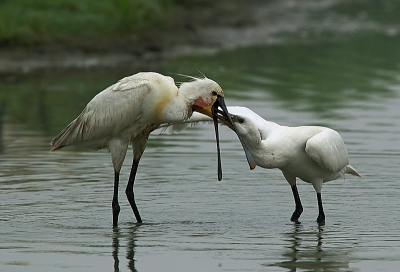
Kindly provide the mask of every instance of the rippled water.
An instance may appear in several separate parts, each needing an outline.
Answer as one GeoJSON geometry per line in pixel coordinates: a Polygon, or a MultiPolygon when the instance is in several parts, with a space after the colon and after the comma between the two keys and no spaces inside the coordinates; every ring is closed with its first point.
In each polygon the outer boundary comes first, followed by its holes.
{"type": "Polygon", "coordinates": [[[315,222],[318,211],[315,191],[311,185],[299,181],[298,185],[304,208],[300,225],[289,221],[294,208],[292,193],[280,171],[257,168],[250,172],[236,136],[225,128],[221,128],[223,180],[218,183],[214,134],[212,126],[204,125],[173,135],[152,135],[140,165],[135,186],[135,198],[145,224],[137,225],[124,195],[124,182],[128,177],[132,156],[130,150],[122,170],[120,194],[121,214],[119,228],[113,229],[111,225],[111,205],[113,178],[111,159],[107,151],[89,152],[81,149],[67,148],[57,152],[48,152],[50,139],[79,113],[94,94],[116,81],[129,71],[42,76],[7,79],[2,82],[3,119],[0,146],[0,271],[289,271],[396,271],[400,265],[400,192],[398,166],[400,159],[400,55],[397,50],[400,39],[398,35],[389,35],[378,30],[309,43],[291,41],[283,44],[263,45],[225,51],[211,56],[197,56],[178,59],[163,67],[161,72],[195,74],[197,69],[219,82],[224,89],[227,105],[243,105],[251,108],[265,118],[286,125],[325,125],[338,130],[347,144],[351,163],[361,174],[362,178],[351,177],[324,184],[322,194],[326,216],[326,226],[320,226],[315,222]]]}

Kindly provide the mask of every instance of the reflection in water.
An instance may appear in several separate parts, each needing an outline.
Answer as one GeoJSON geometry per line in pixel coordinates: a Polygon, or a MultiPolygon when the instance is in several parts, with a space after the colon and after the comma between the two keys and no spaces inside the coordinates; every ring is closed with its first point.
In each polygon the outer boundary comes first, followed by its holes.
{"type": "MultiPolygon", "coordinates": [[[[355,163],[365,175],[361,181],[332,184],[330,189],[331,201],[336,202],[330,216],[343,220],[317,228],[317,223],[280,226],[276,220],[267,220],[265,226],[241,228],[243,219],[232,221],[228,212],[244,202],[252,205],[244,210],[249,218],[259,218],[259,200],[251,196],[260,195],[260,187],[253,181],[257,172],[241,171],[242,162],[230,158],[231,177],[217,185],[206,178],[196,178],[192,184],[179,178],[168,179],[168,175],[194,177],[209,170],[210,157],[196,155],[215,151],[213,143],[209,149],[203,148],[210,140],[204,128],[169,137],[153,137],[148,144],[155,146],[143,177],[157,170],[162,175],[141,185],[142,195],[156,218],[169,218],[159,197],[173,202],[180,217],[198,220],[212,216],[212,224],[169,224],[142,235],[135,224],[108,231],[108,220],[104,220],[106,226],[90,229],[75,227],[98,222],[98,216],[108,217],[109,209],[98,209],[88,221],[82,213],[90,202],[90,209],[103,206],[108,197],[109,181],[102,177],[110,165],[109,156],[73,151],[49,154],[50,135],[57,133],[79,114],[94,95],[123,77],[137,72],[126,68],[105,70],[53,73],[42,75],[19,75],[12,81],[0,79],[0,211],[0,232],[1,238],[0,271],[21,271],[26,270],[49,271],[67,270],[82,271],[104,271],[113,257],[114,271],[138,271],[147,266],[159,268],[147,271],[165,270],[166,263],[171,271],[200,270],[202,264],[212,268],[201,271],[250,271],[252,266],[254,271],[330,271],[379,270],[398,271],[400,257],[399,251],[398,212],[399,203],[398,168],[399,155],[400,51],[399,5],[385,6],[396,1],[330,1],[344,6],[342,11],[352,11],[347,19],[360,18],[367,24],[374,27],[378,16],[383,20],[394,19],[392,36],[377,32],[355,31],[356,35],[340,36],[321,42],[292,42],[229,50],[210,56],[194,56],[168,61],[160,72],[169,75],[177,73],[201,76],[196,69],[221,83],[227,97],[264,114],[268,119],[290,123],[324,124],[344,128],[355,163]],[[196,163],[187,157],[192,150],[197,159],[196,163]],[[264,229],[268,230],[268,238],[258,239],[265,236],[264,229]],[[260,261],[265,261],[266,265],[260,269],[260,261]],[[253,180],[243,188],[244,181],[253,180]],[[205,195],[211,201],[204,204],[205,195]],[[189,269],[179,269],[184,263],[189,269]],[[200,212],[193,215],[193,207],[200,212]],[[85,201],[82,196],[93,196],[85,201]],[[287,229],[282,236],[282,226],[287,229]],[[386,8],[379,8],[379,2],[386,8]]],[[[264,192],[272,197],[271,202],[285,201],[288,185],[272,184],[275,177],[271,171],[271,182],[264,192]]],[[[230,154],[237,154],[237,141],[226,141],[230,154]]],[[[317,15],[325,26],[328,19],[343,17],[317,15]]],[[[177,76],[176,81],[186,81],[177,76]]]]}
{"type": "Polygon", "coordinates": [[[283,254],[284,259],[288,259],[290,260],[277,263],[271,265],[285,268],[291,271],[297,271],[297,269],[305,270],[303,269],[318,271],[334,270],[337,271],[352,271],[354,270],[349,268],[349,258],[345,257],[350,253],[344,248],[324,248],[323,243],[324,229],[325,225],[319,225],[317,231],[311,231],[305,230],[301,223],[295,223],[293,231],[285,235],[290,239],[286,239],[290,243],[286,248],[289,250],[285,250],[283,254]]]}
{"type": "Polygon", "coordinates": [[[49,116],[50,116],[48,108],[49,108],[49,104],[44,101],[47,101],[47,95],[48,91],[46,90],[39,90],[37,93],[38,101],[37,99],[38,122],[41,126],[41,131],[42,131],[47,135],[51,135],[50,128],[49,116]]]}
{"type": "Polygon", "coordinates": [[[135,258],[134,260],[135,250],[136,232],[138,225],[134,225],[129,231],[127,238],[128,239],[127,246],[126,258],[128,259],[128,266],[131,272],[137,271],[135,268],[135,258]]]}
{"type": "MultiPolygon", "coordinates": [[[[175,73],[198,75],[196,68],[209,77],[216,80],[227,92],[227,96],[243,101],[256,100],[261,101],[265,100],[278,102],[280,107],[296,111],[308,111],[332,119],[333,109],[344,109],[364,102],[395,98],[400,81],[398,75],[398,64],[400,60],[400,52],[397,48],[400,41],[400,35],[391,38],[381,34],[360,35],[356,40],[333,41],[322,44],[317,43],[255,46],[226,51],[210,56],[193,56],[171,60],[160,72],[169,75],[175,73]]],[[[43,75],[39,77],[22,76],[15,82],[0,81],[0,99],[7,99],[8,105],[5,114],[13,123],[26,124],[32,129],[43,132],[44,136],[57,133],[79,114],[92,97],[123,77],[134,74],[123,69],[113,71],[97,71],[93,73],[66,73],[58,77],[43,75]]],[[[182,77],[176,76],[176,82],[182,81],[182,77]]]]}
{"type": "Polygon", "coordinates": [[[2,153],[4,149],[3,128],[4,116],[5,108],[6,104],[4,100],[0,100],[0,153],[2,153]]]}
{"type": "MultiPolygon", "coordinates": [[[[137,225],[136,225],[129,229],[128,230],[129,232],[127,236],[126,257],[128,261],[128,265],[129,271],[136,272],[137,272],[136,268],[135,267],[135,258],[134,260],[135,252],[135,246],[137,225]]],[[[113,250],[112,254],[114,261],[114,272],[118,272],[120,271],[119,266],[120,262],[119,259],[120,239],[124,236],[123,235],[120,231],[120,227],[116,227],[114,228],[113,229],[112,244],[113,250]]]]}
{"type": "Polygon", "coordinates": [[[194,69],[193,63],[198,64],[194,68],[199,69],[209,77],[216,79],[223,89],[229,92],[229,98],[234,98],[242,100],[274,100],[279,102],[283,108],[299,111],[315,112],[325,117],[331,117],[332,109],[347,108],[353,102],[374,100],[384,98],[392,98],[396,95],[392,87],[399,85],[398,68],[400,54],[397,48],[400,41],[400,35],[395,37],[387,37],[381,34],[360,35],[356,40],[328,41],[322,45],[318,43],[254,46],[226,51],[208,57],[198,56],[180,58],[169,62],[165,70],[180,73],[189,73],[194,69]]]}
{"type": "Polygon", "coordinates": [[[113,228],[112,244],[113,250],[112,254],[114,261],[114,270],[115,272],[119,272],[119,258],[118,256],[119,252],[119,248],[120,244],[119,241],[120,235],[120,231],[118,227],[117,227],[113,228]]]}

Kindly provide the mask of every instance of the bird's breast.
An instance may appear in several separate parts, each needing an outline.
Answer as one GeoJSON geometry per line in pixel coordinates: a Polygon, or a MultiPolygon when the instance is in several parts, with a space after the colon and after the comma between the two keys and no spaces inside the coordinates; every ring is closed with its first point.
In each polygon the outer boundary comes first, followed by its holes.
{"type": "Polygon", "coordinates": [[[157,99],[154,106],[154,113],[155,117],[159,119],[163,119],[164,115],[164,112],[168,104],[170,103],[171,99],[170,94],[167,92],[162,92],[158,98],[157,99]]]}

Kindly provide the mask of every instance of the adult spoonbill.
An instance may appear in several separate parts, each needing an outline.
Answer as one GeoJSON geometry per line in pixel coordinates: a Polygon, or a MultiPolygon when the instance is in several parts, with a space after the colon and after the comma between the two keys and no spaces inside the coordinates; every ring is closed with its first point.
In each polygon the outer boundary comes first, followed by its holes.
{"type": "MultiPolygon", "coordinates": [[[[238,132],[242,137],[256,164],[261,167],[269,169],[277,168],[281,170],[284,176],[291,187],[295,203],[295,210],[291,217],[291,221],[297,222],[303,211],[303,209],[296,184],[296,178],[312,184],[317,194],[319,213],[316,221],[322,225],[325,221],[325,216],[322,203],[321,192],[322,186],[324,182],[335,180],[347,173],[360,177],[360,174],[349,164],[348,151],[339,133],[332,129],[326,127],[316,126],[303,126],[295,127],[281,126],[273,122],[264,119],[250,109],[243,107],[228,107],[228,112],[232,114],[232,119],[238,132]]],[[[187,124],[211,120],[205,116],[195,114],[184,123],[167,126],[163,125],[164,129],[170,132],[179,131],[185,128],[187,124]]]]}
{"type": "MultiPolygon", "coordinates": [[[[51,141],[52,151],[57,150],[69,145],[75,145],[97,150],[104,148],[108,148],[111,154],[114,171],[114,191],[112,203],[113,225],[117,226],[120,209],[118,198],[119,174],[130,142],[133,149],[133,162],[127,186],[125,191],[129,202],[138,223],[142,222],[139,212],[135,203],[133,190],[134,182],[140,159],[144,151],[150,133],[164,123],[172,123],[184,121],[190,117],[195,110],[214,119],[217,140],[218,156],[220,160],[217,118],[234,130],[234,125],[226,109],[223,92],[220,86],[212,80],[205,78],[192,78],[194,81],[183,83],[178,90],[173,78],[151,72],[136,74],[122,79],[98,94],[90,101],[79,116],[74,120],[51,141]]],[[[250,167],[254,169],[255,165],[245,146],[243,145],[250,167]]],[[[221,178],[220,162],[218,159],[218,177],[221,178]]]]}

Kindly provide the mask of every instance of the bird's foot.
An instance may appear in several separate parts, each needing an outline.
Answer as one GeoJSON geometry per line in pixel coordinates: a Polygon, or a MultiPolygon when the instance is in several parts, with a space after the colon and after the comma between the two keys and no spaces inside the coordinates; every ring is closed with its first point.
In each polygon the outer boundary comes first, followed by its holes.
{"type": "Polygon", "coordinates": [[[320,225],[325,225],[325,215],[324,214],[320,214],[317,219],[317,223],[320,225]]]}
{"type": "Polygon", "coordinates": [[[298,220],[302,213],[303,212],[303,208],[302,208],[297,209],[296,207],[296,209],[293,213],[290,220],[293,222],[299,222],[298,220]]]}
{"type": "Polygon", "coordinates": [[[300,221],[298,221],[299,217],[300,216],[295,216],[294,213],[290,219],[292,222],[296,222],[296,223],[300,221]]]}
{"type": "Polygon", "coordinates": [[[113,219],[113,227],[117,227],[118,223],[118,216],[120,212],[120,205],[119,207],[118,202],[116,205],[113,201],[112,207],[113,219]]]}

